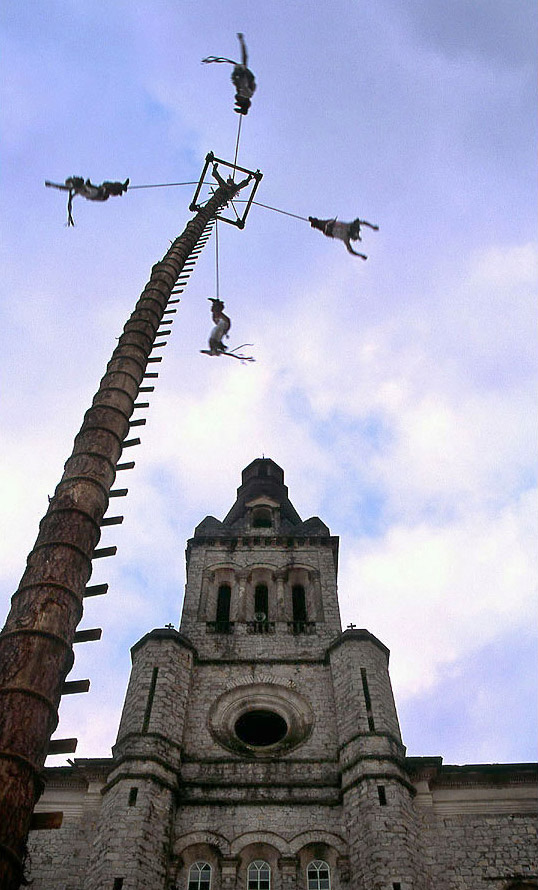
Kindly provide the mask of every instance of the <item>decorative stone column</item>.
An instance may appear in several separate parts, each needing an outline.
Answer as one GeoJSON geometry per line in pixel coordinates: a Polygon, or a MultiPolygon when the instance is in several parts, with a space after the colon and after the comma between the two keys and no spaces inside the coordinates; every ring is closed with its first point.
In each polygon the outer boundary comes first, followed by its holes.
{"type": "Polygon", "coordinates": [[[287,569],[285,570],[278,570],[275,572],[276,592],[276,616],[275,620],[279,622],[286,622],[290,620],[292,616],[286,614],[285,593],[285,583],[287,575],[287,569]]]}
{"type": "Polygon", "coordinates": [[[221,890],[235,890],[237,883],[237,875],[239,864],[239,858],[228,856],[223,856],[221,860],[221,890]]]}
{"type": "Polygon", "coordinates": [[[282,857],[279,861],[279,867],[281,879],[281,884],[282,890],[296,890],[297,883],[298,863],[297,857],[282,857]]]}
{"type": "Polygon", "coordinates": [[[246,593],[248,581],[248,571],[243,570],[237,573],[237,589],[238,593],[237,602],[237,620],[243,623],[246,619],[246,610],[247,606],[246,599],[246,593]]]}

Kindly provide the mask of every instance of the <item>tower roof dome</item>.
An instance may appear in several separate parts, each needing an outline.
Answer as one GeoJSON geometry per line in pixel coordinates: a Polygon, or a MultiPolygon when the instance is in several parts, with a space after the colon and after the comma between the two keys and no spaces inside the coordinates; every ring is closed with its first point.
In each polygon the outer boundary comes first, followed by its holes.
{"type": "Polygon", "coordinates": [[[284,470],[271,459],[263,457],[253,460],[242,472],[242,482],[237,491],[237,499],[222,522],[213,516],[206,516],[196,528],[193,540],[208,536],[228,537],[257,528],[257,533],[264,528],[298,537],[315,536],[331,536],[328,528],[317,516],[303,521],[288,497],[288,489],[284,482],[284,470]]]}
{"type": "Polygon", "coordinates": [[[301,525],[301,519],[288,497],[288,489],[284,482],[284,470],[271,459],[263,457],[253,460],[242,472],[242,483],[237,490],[237,500],[223,521],[224,525],[230,525],[241,519],[247,513],[247,505],[254,500],[265,497],[279,505],[282,519],[293,525],[301,525]]]}

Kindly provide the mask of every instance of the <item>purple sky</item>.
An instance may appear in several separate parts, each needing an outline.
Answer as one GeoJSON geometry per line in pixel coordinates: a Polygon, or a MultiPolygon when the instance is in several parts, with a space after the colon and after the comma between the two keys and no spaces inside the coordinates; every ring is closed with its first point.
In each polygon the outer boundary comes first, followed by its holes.
{"type": "Polygon", "coordinates": [[[207,297],[215,294],[214,241],[204,251],[180,306],[137,452],[121,529],[104,529],[102,545],[118,544],[118,556],[95,565],[94,582],[109,581],[109,596],[88,603],[82,626],[103,626],[103,641],[78,647],[72,678],[91,677],[91,693],[64,700],[58,736],[79,736],[78,756],[107,756],[114,739],[129,672],[129,648],[147,629],[178,621],[182,599],[185,541],[206,513],[222,518],[232,504],[243,467],[264,452],[283,466],[293,503],[303,518],[318,514],[341,539],[340,597],[343,621],[368,628],[390,648],[392,677],[408,753],[442,755],[448,763],[535,759],[536,636],[535,320],[536,7],[506,0],[379,0],[375,3],[334,0],[329,4],[240,2],[33,0],[3,9],[2,198],[2,337],[0,591],[4,614],[76,433],[119,334],[155,262],[188,221],[191,187],[135,190],[101,205],[75,199],[75,229],[65,228],[65,197],[42,184],[72,175],[145,184],[196,180],[208,150],[232,160],[237,129],[229,65],[201,66],[204,55],[237,56],[236,31],[244,31],[259,86],[242,132],[239,163],[264,171],[258,200],[302,216],[365,218],[380,225],[379,233],[364,230],[365,263],[299,220],[254,207],[244,232],[220,225],[220,289],[232,320],[231,345],[253,341],[256,365],[201,357],[210,326],[207,297]]]}

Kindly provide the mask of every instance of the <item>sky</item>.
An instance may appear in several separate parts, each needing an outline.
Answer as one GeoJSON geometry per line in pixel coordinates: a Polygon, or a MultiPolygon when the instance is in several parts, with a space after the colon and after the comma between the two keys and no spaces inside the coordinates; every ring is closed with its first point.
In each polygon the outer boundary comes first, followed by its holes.
{"type": "Polygon", "coordinates": [[[206,514],[222,519],[234,501],[242,469],[256,457],[269,456],[283,467],[292,502],[303,519],[318,514],[340,538],[339,594],[343,624],[367,628],[390,648],[392,680],[408,754],[443,756],[445,763],[520,762],[536,759],[536,346],[535,342],[536,242],[536,5],[529,0],[333,0],[329,3],[216,0],[27,0],[2,10],[1,206],[0,603],[3,619],[77,431],[122,329],[155,264],[188,222],[193,186],[134,190],[103,205],[74,199],[75,228],[66,228],[66,196],[43,185],[74,175],[148,185],[198,180],[207,151],[232,161],[237,130],[229,65],[201,65],[207,55],[238,57],[237,31],[244,32],[258,88],[242,128],[238,162],[264,174],[256,199],[301,217],[363,218],[379,225],[379,232],[363,229],[364,263],[300,219],[253,206],[244,231],[219,224],[219,284],[232,324],[229,346],[250,342],[257,362],[246,365],[201,355],[211,326],[207,297],[216,295],[215,238],[205,248],[179,306],[149,408],[140,446],[125,454],[137,467],[121,474],[123,526],[104,528],[100,546],[118,545],[117,557],[95,561],[92,583],[109,582],[109,595],[87,600],[81,627],[103,627],[102,641],[78,645],[71,678],[92,680],[89,694],[63,698],[57,737],[78,736],[77,757],[110,756],[129,674],[131,646],[151,628],[178,623],[184,589],[184,544],[206,514]]]}

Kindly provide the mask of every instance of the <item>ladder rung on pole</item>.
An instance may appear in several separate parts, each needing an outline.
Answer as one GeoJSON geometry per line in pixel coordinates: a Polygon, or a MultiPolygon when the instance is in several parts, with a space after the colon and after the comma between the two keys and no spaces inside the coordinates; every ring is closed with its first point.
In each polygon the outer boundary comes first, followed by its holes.
{"type": "Polygon", "coordinates": [[[108,583],[101,584],[88,586],[84,589],[83,597],[89,597],[103,595],[107,593],[109,587],[108,583]]]}
{"type": "Polygon", "coordinates": [[[89,628],[91,629],[81,630],[75,632],[74,643],[88,642],[93,641],[97,641],[101,639],[102,633],[102,628],[89,628]]]}
{"type": "Polygon", "coordinates": [[[116,555],[117,551],[117,546],[110,546],[112,547],[99,548],[95,549],[92,554],[92,559],[107,558],[116,555]]]}
{"type": "Polygon", "coordinates": [[[64,695],[76,694],[85,693],[89,691],[90,685],[90,679],[80,680],[68,681],[64,682],[61,694],[64,695]]]}
{"type": "Polygon", "coordinates": [[[51,739],[48,747],[47,754],[52,755],[74,753],[77,747],[78,739],[74,738],[67,738],[65,739],[51,739]]]}

